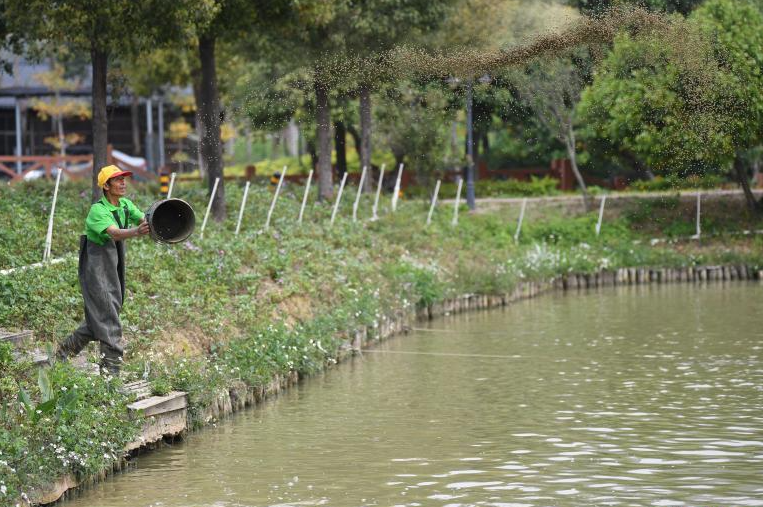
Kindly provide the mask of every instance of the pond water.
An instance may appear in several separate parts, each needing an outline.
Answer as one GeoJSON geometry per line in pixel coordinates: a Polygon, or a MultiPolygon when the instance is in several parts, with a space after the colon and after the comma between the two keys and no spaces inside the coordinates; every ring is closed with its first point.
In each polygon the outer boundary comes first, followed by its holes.
{"type": "Polygon", "coordinates": [[[706,506],[763,505],[763,329],[761,315],[762,286],[753,283],[703,286],[676,285],[614,288],[568,296],[555,294],[515,304],[505,309],[436,319],[426,329],[386,342],[377,349],[310,381],[257,408],[242,412],[169,448],[139,457],[136,468],[91,488],[66,506],[403,506],[584,506],[603,505],[706,506]]]}

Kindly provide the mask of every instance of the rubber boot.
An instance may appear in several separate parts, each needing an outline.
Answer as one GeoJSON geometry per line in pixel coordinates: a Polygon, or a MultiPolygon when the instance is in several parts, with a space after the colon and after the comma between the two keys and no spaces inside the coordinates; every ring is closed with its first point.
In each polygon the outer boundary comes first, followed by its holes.
{"type": "Polygon", "coordinates": [[[101,350],[100,373],[103,375],[109,375],[113,377],[118,377],[119,375],[122,362],[122,357],[120,353],[102,343],[101,350]]]}
{"type": "Polygon", "coordinates": [[[55,357],[57,361],[65,361],[72,357],[76,356],[83,348],[79,342],[77,335],[71,335],[66,339],[60,343],[56,352],[55,357]]]}
{"type": "Polygon", "coordinates": [[[93,339],[87,326],[86,323],[82,323],[78,328],[61,343],[59,345],[56,355],[57,360],[63,361],[80,353],[87,345],[93,339]]]}

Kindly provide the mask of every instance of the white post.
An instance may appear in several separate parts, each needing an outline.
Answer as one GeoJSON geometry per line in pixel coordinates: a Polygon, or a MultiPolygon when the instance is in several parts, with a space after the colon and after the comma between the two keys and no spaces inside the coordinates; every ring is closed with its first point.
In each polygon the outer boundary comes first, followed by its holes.
{"type": "Polygon", "coordinates": [[[400,190],[401,180],[404,164],[400,163],[396,181],[392,198],[392,212],[396,212],[397,203],[400,190]]]}
{"type": "Polygon", "coordinates": [[[378,205],[381,191],[383,183],[384,172],[385,168],[385,164],[382,164],[380,171],[376,194],[372,212],[372,221],[378,220],[378,205]]]}
{"type": "Polygon", "coordinates": [[[172,172],[170,177],[170,181],[167,195],[167,199],[170,199],[172,194],[173,189],[176,176],[176,172],[172,172]]]}
{"type": "MultiPolygon", "coordinates": [[[[22,137],[21,124],[22,126],[21,115],[21,108],[18,96],[15,100],[15,118],[16,140],[16,156],[21,157],[23,154],[22,137]]],[[[22,172],[22,163],[20,158],[16,162],[16,172],[21,175],[22,172]]]]}
{"type": "Polygon", "coordinates": [[[344,187],[347,179],[347,172],[345,172],[341,181],[340,186],[335,204],[332,212],[331,221],[331,225],[333,225],[335,220],[336,215],[338,210],[344,187]]]}
{"type": "Polygon", "coordinates": [[[51,253],[52,238],[54,217],[58,191],[61,177],[63,170],[59,167],[56,179],[53,198],[51,208],[49,219],[48,226],[44,248],[43,263],[49,260],[51,253]]]}
{"type": "Polygon", "coordinates": [[[247,181],[245,187],[241,205],[238,217],[237,224],[235,232],[235,235],[239,235],[240,227],[244,211],[251,182],[247,181]]]}
{"type": "Polygon", "coordinates": [[[357,212],[362,191],[366,175],[367,167],[363,166],[358,188],[355,201],[353,207],[353,222],[357,222],[357,212]]]}
{"type": "Polygon", "coordinates": [[[430,225],[434,209],[436,204],[441,183],[441,180],[438,179],[435,188],[427,218],[426,225],[430,225]]]}
{"type": "Polygon", "coordinates": [[[215,197],[217,188],[219,183],[219,177],[217,177],[214,182],[212,191],[203,221],[200,233],[200,238],[203,239],[204,233],[205,228],[207,223],[209,214],[215,197]]]}
{"type": "Polygon", "coordinates": [[[603,214],[605,206],[606,200],[607,195],[603,195],[601,200],[599,214],[597,223],[595,228],[596,236],[598,237],[600,233],[603,218],[603,214]]]}
{"type": "Polygon", "coordinates": [[[461,192],[462,191],[463,179],[459,176],[457,188],[456,198],[454,206],[454,212],[452,221],[452,225],[455,226],[458,224],[458,212],[460,204],[461,192]]]}
{"type": "Polygon", "coordinates": [[[308,197],[312,178],[313,174],[312,168],[309,173],[302,202],[300,211],[298,219],[298,223],[301,224],[303,219],[303,215],[306,204],[308,197]]]}
{"type": "Polygon", "coordinates": [[[284,166],[279,179],[268,213],[265,226],[265,230],[268,230],[270,225],[272,213],[273,213],[283,182],[285,175],[287,171],[287,166],[284,166]]]}
{"type": "Polygon", "coordinates": [[[527,198],[523,198],[522,204],[518,221],[517,229],[514,236],[514,242],[518,242],[519,237],[524,217],[527,202],[527,198]]]}
{"type": "Polygon", "coordinates": [[[694,237],[697,239],[699,239],[701,235],[701,193],[698,189],[697,193],[696,214],[696,233],[694,237]]]}

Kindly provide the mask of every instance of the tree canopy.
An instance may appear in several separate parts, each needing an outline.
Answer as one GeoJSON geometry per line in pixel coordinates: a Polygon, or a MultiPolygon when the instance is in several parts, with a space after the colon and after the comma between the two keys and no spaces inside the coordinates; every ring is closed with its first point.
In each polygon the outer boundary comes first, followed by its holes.
{"type": "Polygon", "coordinates": [[[688,23],[676,25],[668,35],[635,40],[624,36],[618,37],[611,52],[596,72],[593,82],[584,92],[578,109],[587,139],[596,138],[612,156],[639,163],[661,173],[698,173],[727,167],[738,149],[759,141],[763,103],[763,30],[763,20],[759,11],[749,1],[710,0],[691,15],[688,23]]]}
{"type": "Polygon", "coordinates": [[[625,3],[631,3],[645,6],[650,9],[664,11],[670,13],[677,12],[685,16],[704,1],[702,0],[639,0],[635,1],[631,0],[569,0],[569,4],[579,9],[584,12],[600,13],[615,5],[625,3]]]}

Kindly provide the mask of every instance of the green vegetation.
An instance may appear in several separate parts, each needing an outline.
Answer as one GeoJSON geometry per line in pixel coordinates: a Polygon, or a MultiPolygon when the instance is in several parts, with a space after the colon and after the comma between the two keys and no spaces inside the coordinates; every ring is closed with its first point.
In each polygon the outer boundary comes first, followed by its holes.
{"type": "Polygon", "coordinates": [[[674,175],[658,176],[651,180],[642,180],[634,182],[629,186],[629,190],[642,191],[675,191],[682,190],[713,189],[720,188],[723,184],[723,180],[719,175],[713,174],[708,174],[701,176],[693,175],[683,178],[674,175]]]}
{"type": "Polygon", "coordinates": [[[10,505],[33,488],[45,485],[67,473],[89,478],[109,468],[122,457],[125,445],[134,438],[138,429],[137,421],[128,420],[126,408],[127,398],[118,391],[119,382],[85,374],[66,364],[56,364],[52,368],[36,371],[28,364],[15,360],[9,344],[0,342],[0,457],[0,505],[10,505]]]}
{"type": "MultiPolygon", "coordinates": [[[[479,180],[475,182],[475,193],[480,197],[502,197],[506,196],[535,197],[560,195],[561,191],[557,190],[558,180],[546,177],[542,178],[532,177],[530,181],[522,181],[513,179],[505,180],[479,180]]],[[[432,187],[414,186],[404,190],[405,195],[410,198],[431,198],[432,187]]],[[[440,190],[440,198],[454,198],[457,190],[457,183],[442,183],[440,190]]],[[[462,191],[462,199],[465,199],[465,187],[462,191]]]]}
{"type": "MultiPolygon", "coordinates": [[[[119,382],[147,377],[157,394],[180,388],[190,394],[192,423],[199,426],[219,390],[238,383],[261,388],[277,374],[318,372],[333,361],[348,331],[364,326],[372,327],[396,309],[424,306],[450,296],[466,293],[506,293],[519,281],[624,266],[675,266],[727,262],[763,266],[760,244],[736,235],[744,209],[708,208],[707,233],[722,235],[722,242],[650,245],[650,238],[672,232],[677,226],[657,221],[666,216],[690,230],[694,214],[669,200],[642,202],[618,218],[608,219],[599,237],[594,236],[595,213],[570,218],[564,211],[542,210],[543,219],[527,217],[519,243],[514,242],[517,207],[471,215],[464,212],[457,228],[450,227],[451,208],[438,207],[431,227],[424,227],[427,205],[423,201],[402,201],[396,215],[387,214],[388,194],[379,221],[369,223],[371,196],[364,196],[360,211],[363,225],[350,222],[351,199],[346,199],[333,229],[329,224],[331,206],[310,201],[303,227],[295,224],[303,187],[288,187],[278,204],[270,232],[261,230],[272,194],[264,187],[252,188],[240,236],[234,236],[235,221],[208,224],[204,239],[169,247],[142,240],[128,242],[128,290],[122,317],[128,347],[123,378],[110,381],[87,375],[66,364],[56,364],[42,376],[28,365],[10,360],[8,348],[0,349],[0,465],[16,472],[0,474],[6,494],[0,503],[66,472],[85,477],[111,465],[135,433],[135,424],[125,419],[125,397],[118,393],[119,382]]],[[[60,342],[83,318],[75,255],[63,263],[0,276],[0,327],[34,329],[38,342],[60,342]]],[[[5,229],[1,238],[2,268],[38,260],[46,225],[45,213],[36,212],[51,194],[50,183],[36,182],[0,188],[0,205],[25,217],[24,228],[5,229]]],[[[66,184],[61,190],[53,255],[74,254],[88,202],[86,183],[66,184]]],[[[205,209],[205,190],[181,183],[175,195],[190,201],[197,211],[205,209]]],[[[156,188],[137,186],[131,197],[142,208],[154,200],[156,188]]],[[[229,208],[237,208],[242,190],[238,185],[228,185],[229,208]]]]}

